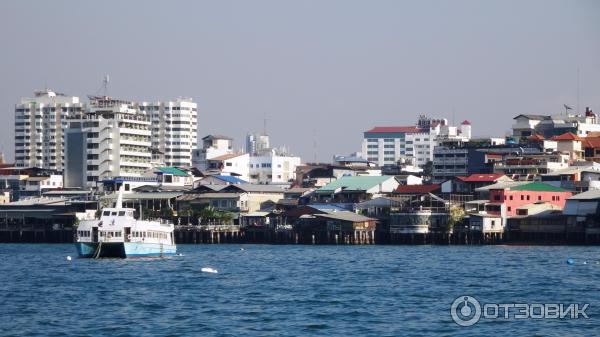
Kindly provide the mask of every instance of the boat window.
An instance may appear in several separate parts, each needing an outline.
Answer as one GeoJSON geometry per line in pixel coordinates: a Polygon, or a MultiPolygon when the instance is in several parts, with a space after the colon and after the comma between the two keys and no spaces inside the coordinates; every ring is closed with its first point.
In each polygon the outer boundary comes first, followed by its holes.
{"type": "Polygon", "coordinates": [[[116,232],[115,233],[116,238],[117,237],[121,237],[121,233],[122,232],[118,231],[116,232]]]}
{"type": "Polygon", "coordinates": [[[127,216],[129,217],[133,217],[133,212],[131,211],[127,211],[127,216]]]}
{"type": "Polygon", "coordinates": [[[125,211],[119,211],[118,216],[125,216],[125,211]]]}
{"type": "Polygon", "coordinates": [[[143,232],[143,236],[145,239],[146,235],[146,232],[143,232]]]}
{"type": "Polygon", "coordinates": [[[115,212],[112,212],[112,216],[116,216],[117,214],[116,210],[115,212]]]}
{"type": "Polygon", "coordinates": [[[110,215],[110,211],[104,211],[103,214],[103,216],[109,216],[110,215]]]}

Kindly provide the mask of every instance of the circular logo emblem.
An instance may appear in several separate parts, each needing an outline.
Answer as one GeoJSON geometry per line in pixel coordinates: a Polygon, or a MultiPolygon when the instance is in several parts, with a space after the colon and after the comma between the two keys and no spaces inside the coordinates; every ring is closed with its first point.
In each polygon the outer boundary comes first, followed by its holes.
{"type": "Polygon", "coordinates": [[[481,310],[481,306],[479,302],[474,298],[470,296],[460,296],[453,301],[451,308],[451,316],[455,323],[461,326],[470,326],[478,322],[482,314],[481,310]]]}

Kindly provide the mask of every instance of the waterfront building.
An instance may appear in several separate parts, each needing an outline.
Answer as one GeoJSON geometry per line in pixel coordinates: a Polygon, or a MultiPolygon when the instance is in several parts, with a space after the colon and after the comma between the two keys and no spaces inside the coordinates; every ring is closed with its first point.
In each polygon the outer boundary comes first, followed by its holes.
{"type": "Polygon", "coordinates": [[[414,164],[420,167],[424,166],[428,162],[433,160],[433,149],[440,140],[455,139],[465,141],[471,139],[471,123],[467,121],[463,122],[460,127],[449,126],[447,119],[431,119],[422,115],[415,126],[387,127],[376,127],[364,132],[362,147],[363,158],[380,166],[390,165],[394,165],[401,159],[414,159],[414,164]]]}
{"type": "Polygon", "coordinates": [[[320,202],[349,203],[358,203],[376,197],[391,193],[399,186],[399,182],[392,176],[344,176],[316,190],[313,198],[320,202]]]}
{"type": "Polygon", "coordinates": [[[558,206],[560,209],[564,208],[566,201],[573,193],[562,188],[540,182],[503,182],[475,189],[479,191],[485,190],[489,191],[489,200],[485,207],[486,214],[498,215],[504,218],[518,215],[517,209],[526,205],[545,202],[558,206]]]}
{"type": "Polygon", "coordinates": [[[85,109],[85,104],[80,102],[79,97],[62,94],[47,89],[43,91],[36,91],[33,98],[22,98],[20,102],[15,105],[15,166],[24,168],[35,167],[62,171],[63,167],[64,153],[64,131],[67,127],[69,118],[80,116],[85,109]]]}
{"type": "Polygon", "coordinates": [[[197,110],[197,104],[190,99],[179,98],[173,101],[144,102],[136,103],[135,107],[140,113],[149,117],[151,121],[151,130],[152,148],[158,151],[163,155],[165,166],[192,167],[192,152],[197,146],[197,123],[198,119],[197,110]]]}
{"type": "Polygon", "coordinates": [[[25,198],[36,197],[40,197],[46,192],[63,188],[63,178],[61,172],[54,170],[35,168],[23,168],[16,167],[12,168],[5,168],[1,170],[0,181],[0,190],[6,191],[10,191],[10,196],[12,201],[16,201],[25,198]]]}

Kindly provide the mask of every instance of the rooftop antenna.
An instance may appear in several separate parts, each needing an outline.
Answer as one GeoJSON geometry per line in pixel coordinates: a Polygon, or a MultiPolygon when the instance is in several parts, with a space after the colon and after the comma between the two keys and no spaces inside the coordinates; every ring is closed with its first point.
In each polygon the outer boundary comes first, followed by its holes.
{"type": "Polygon", "coordinates": [[[263,135],[267,136],[267,119],[266,112],[264,113],[263,126],[263,135]]]}
{"type": "Polygon", "coordinates": [[[108,74],[104,76],[103,81],[103,88],[104,96],[108,96],[108,88],[109,80],[109,76],[108,74]]]}
{"type": "Polygon", "coordinates": [[[577,71],[577,96],[576,113],[579,114],[580,110],[580,70],[578,66],[577,71]]]}
{"type": "Polygon", "coordinates": [[[316,129],[313,129],[313,152],[314,158],[313,156],[314,163],[317,163],[317,144],[316,133],[316,129]]]}

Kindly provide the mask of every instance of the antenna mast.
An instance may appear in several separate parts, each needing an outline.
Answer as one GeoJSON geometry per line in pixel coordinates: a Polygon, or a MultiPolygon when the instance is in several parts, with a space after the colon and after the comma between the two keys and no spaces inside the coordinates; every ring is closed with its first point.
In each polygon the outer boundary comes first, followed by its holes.
{"type": "Polygon", "coordinates": [[[103,80],[102,84],[103,83],[102,87],[104,96],[108,96],[108,88],[109,80],[109,76],[108,74],[104,76],[103,80]]]}

